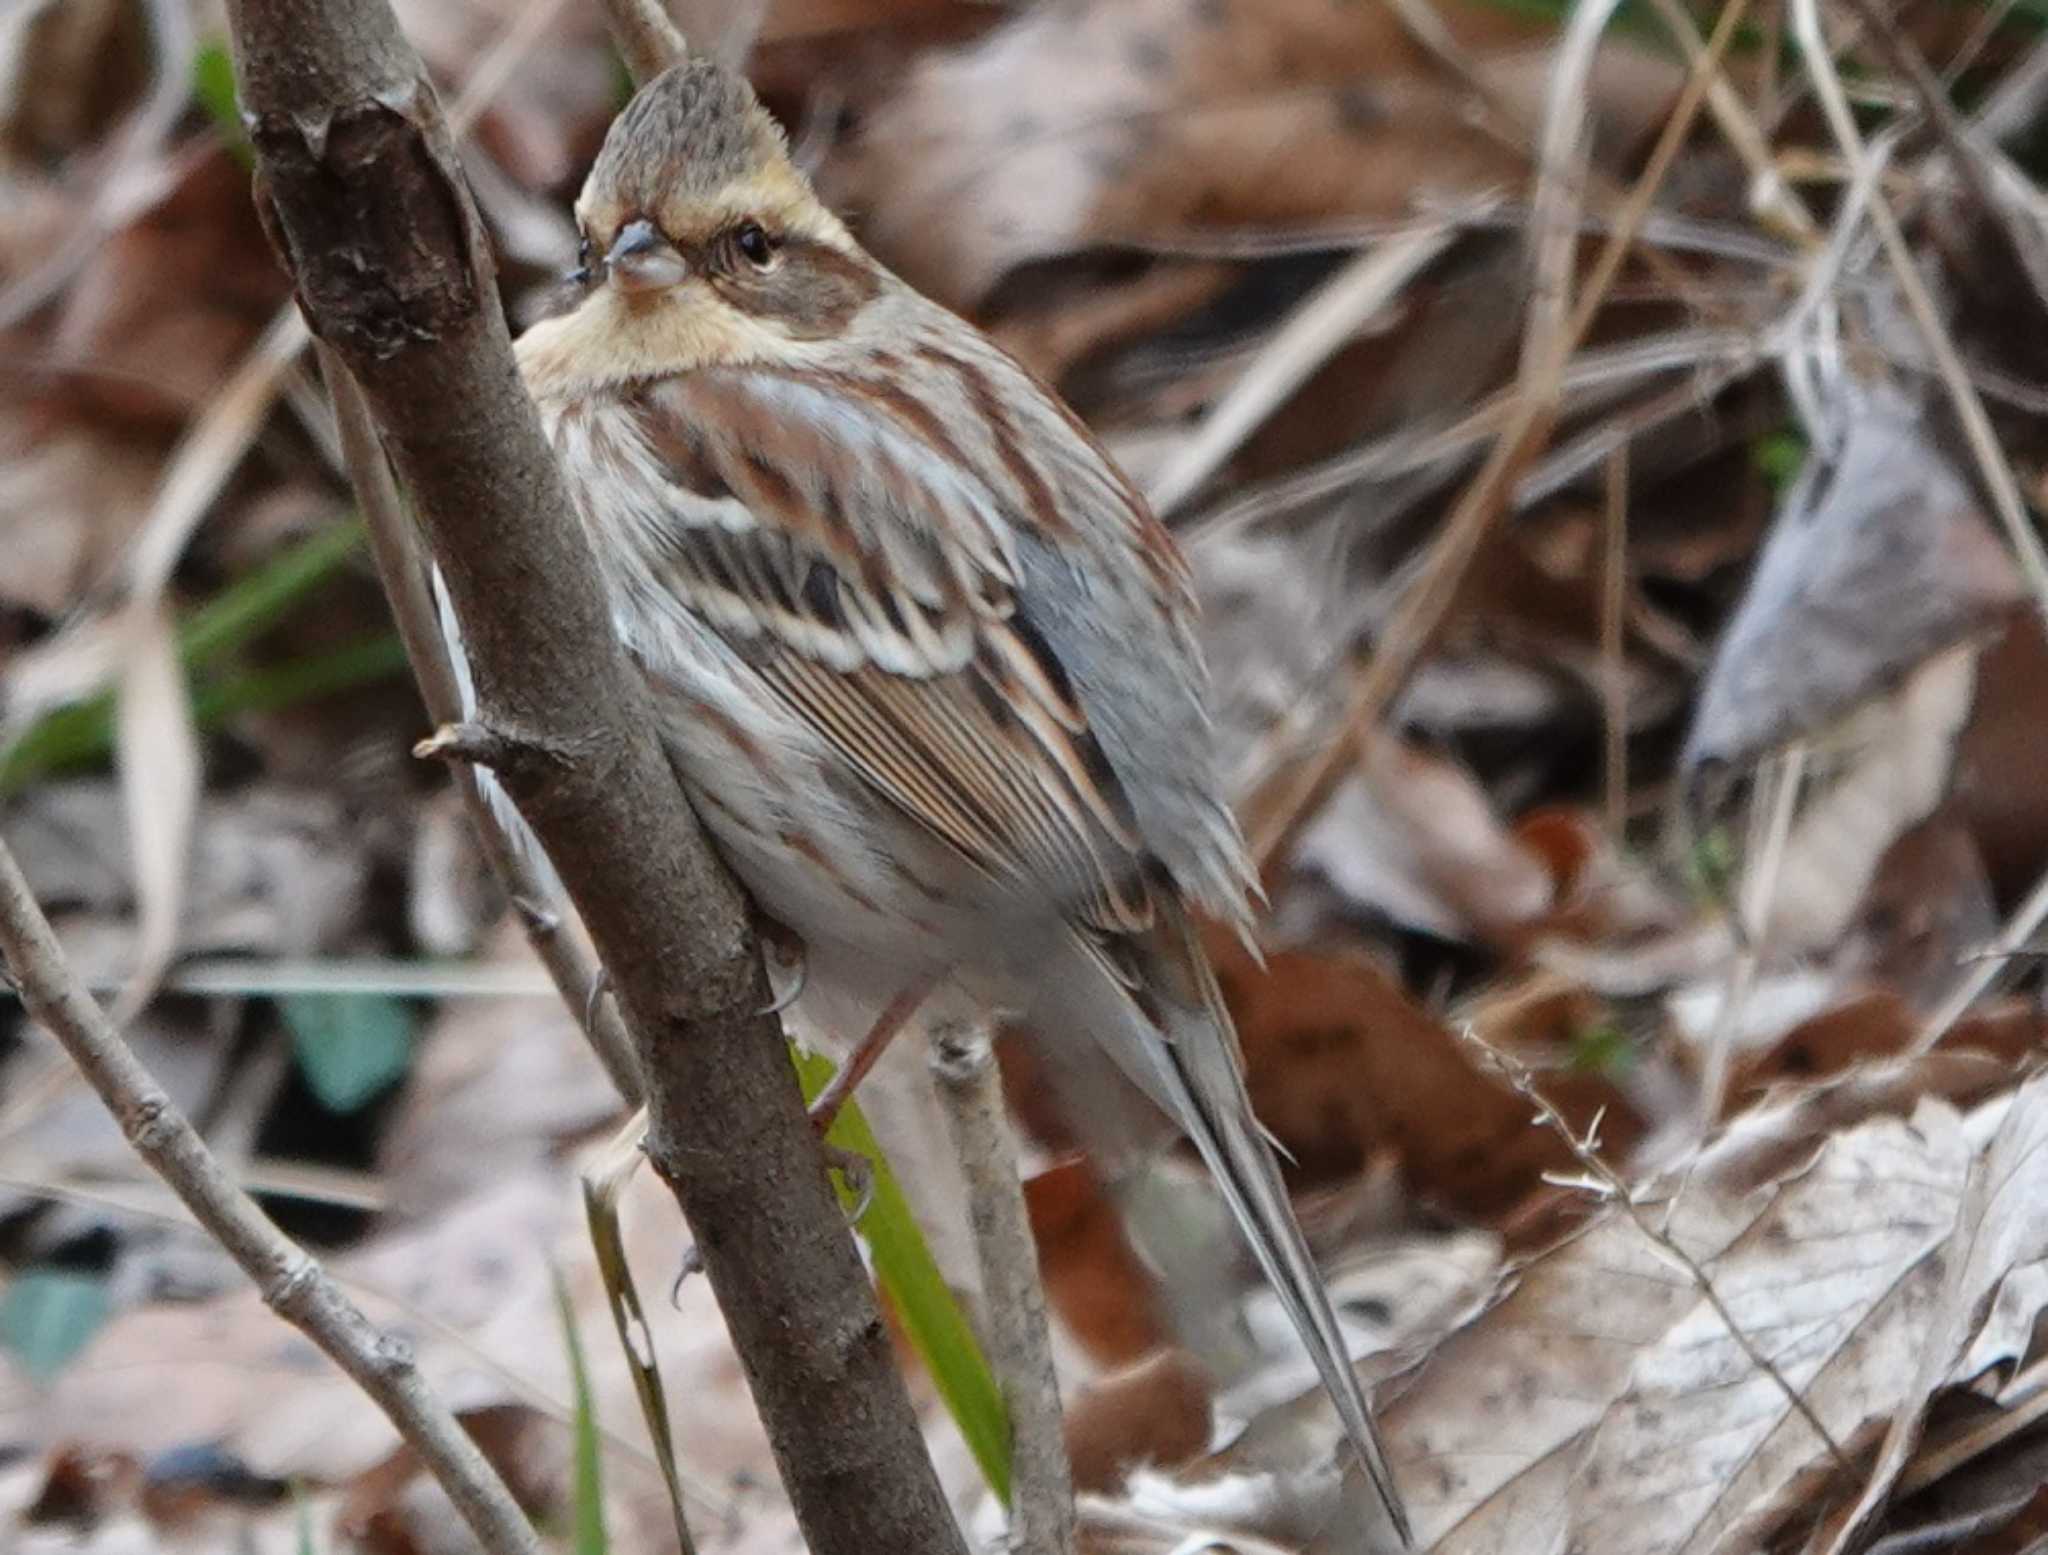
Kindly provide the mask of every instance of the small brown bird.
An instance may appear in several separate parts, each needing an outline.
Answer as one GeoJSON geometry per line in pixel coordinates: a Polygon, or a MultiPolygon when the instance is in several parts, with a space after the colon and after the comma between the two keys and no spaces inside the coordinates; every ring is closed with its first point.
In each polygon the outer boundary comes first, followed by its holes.
{"type": "Polygon", "coordinates": [[[576,207],[585,250],[571,305],[524,335],[518,356],[606,575],[619,633],[650,685],[677,770],[716,843],[767,913],[804,939],[808,979],[875,1012],[882,1039],[935,984],[953,982],[993,1007],[1020,1010],[1070,1075],[1089,1071],[1091,1041],[1184,1130],[1202,1155],[1325,1381],[1347,1432],[1405,1544],[1408,1525],[1331,1309],[1243,1086],[1235,1034],[1190,919],[1190,905],[1247,930],[1254,877],[1215,771],[1189,576],[1168,535],[1096,439],[1031,372],[873,260],[817,198],[745,81],[694,60],[644,86],[613,126],[576,207]]]}

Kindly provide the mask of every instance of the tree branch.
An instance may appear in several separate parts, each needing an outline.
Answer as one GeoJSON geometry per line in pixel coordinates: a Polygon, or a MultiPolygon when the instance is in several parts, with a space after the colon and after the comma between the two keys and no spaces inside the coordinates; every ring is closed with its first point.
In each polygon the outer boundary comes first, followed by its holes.
{"type": "Polygon", "coordinates": [[[768,1000],[766,982],[743,900],[694,825],[657,739],[645,695],[617,646],[594,561],[513,363],[483,234],[431,89],[383,0],[230,0],[229,12],[266,221],[313,328],[359,383],[449,586],[477,681],[477,722],[558,758],[514,764],[505,782],[568,889],[608,970],[645,1076],[652,1160],[678,1196],[720,1303],[813,1555],[965,1554],[923,1444],[869,1284],[832,1194],[768,1000]]]}
{"type": "MultiPolygon", "coordinates": [[[[441,635],[423,556],[359,389],[343,364],[323,345],[317,352],[333,405],[344,461],[364,515],[371,551],[429,716],[442,726],[461,717],[460,695],[441,635]]],[[[564,931],[552,889],[544,884],[493,814],[468,766],[458,764],[454,780],[486,855],[520,917],[526,936],[613,1082],[630,1104],[639,1102],[642,1092],[637,1058],[615,1006],[601,998],[597,971],[577,937],[564,931]]]]}
{"type": "Polygon", "coordinates": [[[1042,1282],[989,1033],[983,1025],[945,1023],[931,1029],[931,1067],[965,1176],[982,1285],[990,1355],[1011,1421],[1013,1475],[1011,1547],[1019,1555],[1072,1555],[1076,1547],[1075,1503],[1042,1282]]]}
{"type": "Polygon", "coordinates": [[[81,989],[11,852],[0,842],[0,946],[28,1013],[58,1040],[122,1128],[126,1139],[256,1285],[264,1303],[326,1353],[385,1413],[406,1443],[415,1450],[491,1555],[540,1555],[541,1543],[504,1484],[455,1417],[418,1375],[409,1346],[373,1326],[308,1253],[286,1237],[230,1179],[197,1131],[118,1036],[98,1004],[81,989]]]}
{"type": "Polygon", "coordinates": [[[686,57],[686,42],[661,0],[603,0],[609,30],[615,45],[635,84],[642,85],[686,57]]]}

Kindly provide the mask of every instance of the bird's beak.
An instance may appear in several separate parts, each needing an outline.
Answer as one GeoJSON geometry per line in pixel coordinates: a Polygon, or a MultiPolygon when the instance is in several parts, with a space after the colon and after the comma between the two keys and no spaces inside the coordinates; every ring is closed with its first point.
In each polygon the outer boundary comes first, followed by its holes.
{"type": "Polygon", "coordinates": [[[629,223],[620,230],[606,257],[608,278],[622,291],[635,296],[675,286],[689,275],[687,263],[669,240],[648,220],[640,219],[629,223]]]}

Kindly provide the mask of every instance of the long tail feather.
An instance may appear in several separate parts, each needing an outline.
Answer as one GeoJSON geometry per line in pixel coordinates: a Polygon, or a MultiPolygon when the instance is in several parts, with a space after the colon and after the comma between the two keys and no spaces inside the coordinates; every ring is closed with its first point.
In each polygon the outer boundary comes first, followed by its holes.
{"type": "Polygon", "coordinates": [[[1384,1506],[1404,1548],[1414,1548],[1412,1528],[1375,1425],[1353,1369],[1322,1280],[1292,1210],[1272,1148],[1254,1116],[1244,1080],[1235,1031],[1195,929],[1177,904],[1161,903],[1165,919],[1143,950],[1169,964],[1146,968],[1152,991],[1166,1002],[1167,1038],[1145,1043],[1151,1062],[1125,1063],[1179,1123],[1209,1168],[1263,1273],[1287,1311],[1329,1393],[1355,1454],[1384,1506]]]}

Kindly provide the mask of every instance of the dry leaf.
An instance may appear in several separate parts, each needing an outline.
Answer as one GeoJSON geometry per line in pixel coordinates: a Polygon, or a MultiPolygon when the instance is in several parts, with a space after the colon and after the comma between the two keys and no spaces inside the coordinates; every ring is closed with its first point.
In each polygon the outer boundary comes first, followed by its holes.
{"type": "Polygon", "coordinates": [[[201,780],[199,743],[170,611],[155,601],[139,602],[128,614],[128,634],[117,702],[115,734],[137,912],[135,960],[109,1013],[116,1027],[126,1024],[149,999],[177,952],[187,884],[187,867],[201,780]]]}
{"type": "Polygon", "coordinates": [[[1956,643],[2003,620],[2024,594],[2015,567],[1986,523],[1970,485],[1929,433],[1921,406],[1901,388],[1879,381],[1846,396],[1835,450],[1814,450],[1779,515],[1744,598],[1714,656],[1681,764],[1690,783],[1710,767],[1739,768],[1789,741],[1820,734],[1857,705],[1956,643]]]}
{"type": "MultiPolygon", "coordinates": [[[[1243,1040],[1254,1109],[1311,1180],[1348,1179],[1381,1153],[1392,1156],[1413,1196],[1471,1221],[1489,1223],[1506,1214],[1539,1185],[1544,1172],[1570,1169],[1572,1159],[1552,1133],[1530,1127],[1530,1105],[1478,1072],[1466,1044],[1416,1006],[1387,974],[1357,955],[1315,956],[1299,952],[1274,953],[1262,974],[1232,939],[1218,934],[1208,944],[1243,1040]]],[[[1543,1088],[1578,1128],[1603,1114],[1602,1132],[1624,1158],[1641,1134],[1641,1122],[1625,1095],[1597,1074],[1546,1074],[1543,1088]]]]}
{"type": "Polygon", "coordinates": [[[1895,692],[1864,704],[1826,742],[1827,772],[1813,780],[1788,837],[1768,918],[1758,937],[1780,955],[1833,947],[1850,926],[1885,853],[1898,838],[1938,808],[1948,790],[1958,738],[1968,718],[1976,680],[1977,648],[1965,643],[1904,668],[1904,684],[1895,692]]]}
{"type": "Polygon", "coordinates": [[[1548,864],[1503,826],[1482,788],[1457,764],[1383,737],[1370,741],[1359,768],[1301,833],[1289,865],[1327,881],[1347,909],[1382,915],[1398,924],[1449,939],[1508,944],[1552,907],[1556,890],[1548,864]]]}
{"type": "Polygon", "coordinates": [[[1828,1547],[1827,1555],[1846,1555],[1869,1538],[1921,1433],[1922,1416],[1935,1390],[1952,1375],[1968,1375],[2026,1350],[2040,1309],[2031,1304],[2017,1311],[1993,1300],[1999,1287],[2048,1255],[2048,1078],[2037,1077],[2009,1098],[1999,1130],[1972,1169],[1969,1185],[1943,1253],[1948,1272],[1932,1312],[1923,1321],[1919,1359],[1855,1510],[1828,1547]],[[1987,1330],[1987,1319],[2003,1320],[1995,1338],[1987,1330]]]}
{"type": "MultiPolygon", "coordinates": [[[[1453,188],[1491,187],[1520,176],[1521,164],[1471,123],[1462,96],[1434,81],[1393,75],[1419,57],[1393,11],[1296,0],[1241,7],[1212,0],[1140,0],[1134,4],[1026,11],[978,43],[920,59],[895,97],[870,111],[856,150],[829,169],[828,197],[866,212],[863,237],[916,284],[956,306],[974,306],[1005,272],[1024,262],[1118,239],[1194,229],[1406,213],[1420,175],[1453,188]]],[[[1538,30],[1498,9],[1453,4],[1440,9],[1466,38],[1531,39],[1538,30]]]]}
{"type": "MultiPolygon", "coordinates": [[[[1881,1116],[1832,1136],[1788,1175],[1750,1190],[1704,1164],[1673,1203],[1668,1189],[1641,1211],[1702,1266],[1720,1303],[1622,1210],[1612,1207],[1559,1248],[1529,1264],[1511,1293],[1469,1330],[1452,1338],[1388,1414],[1396,1461],[1417,1465],[1406,1478],[1417,1519],[1442,1555],[1551,1549],[1624,1552],[1707,1551],[1750,1518],[1782,1515],[1787,1490],[1830,1459],[1804,1413],[1809,1409],[1838,1444],[1850,1444],[1917,1398],[1908,1394],[1949,1269],[1943,1254],[1988,1145],[2002,1163],[2016,1147],[1993,1143],[2008,1108],[2004,1099],[1962,1116],[1943,1102],[1925,1100],[1908,1121],[1881,1116]]],[[[1986,1277],[1993,1285],[2008,1265],[2048,1255],[2048,1192],[1998,1192],[1986,1277]]],[[[1935,1382],[1953,1381],[1953,1353],[1935,1382]]],[[[2041,1107],[2041,1089],[2028,1088],[2028,1108],[2041,1107]]],[[[2048,1171],[2048,1151],[2025,1172],[2048,1171]]],[[[1974,1341],[1981,1315],[1962,1325],[1974,1341]]]]}

